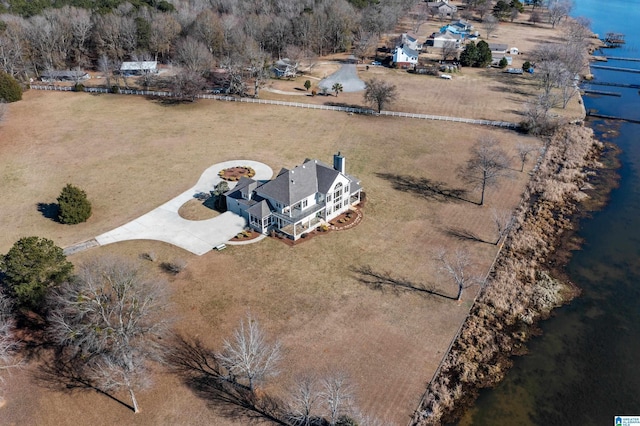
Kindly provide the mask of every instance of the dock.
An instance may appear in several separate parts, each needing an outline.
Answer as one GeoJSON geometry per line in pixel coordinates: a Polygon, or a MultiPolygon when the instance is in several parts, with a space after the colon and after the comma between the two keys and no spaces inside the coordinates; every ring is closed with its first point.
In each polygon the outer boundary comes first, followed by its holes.
{"type": "Polygon", "coordinates": [[[615,87],[619,87],[636,89],[640,89],[640,84],[614,83],[616,82],[602,82],[594,80],[592,80],[587,82],[584,84],[593,85],[606,86],[615,87]]]}
{"type": "Polygon", "coordinates": [[[606,56],[604,57],[608,60],[611,60],[628,61],[633,62],[640,62],[640,58],[624,57],[610,56],[606,56]]]}
{"type": "Polygon", "coordinates": [[[623,121],[631,123],[640,124],[640,120],[613,116],[601,114],[591,111],[587,111],[587,116],[590,117],[606,119],[623,121]]]}
{"type": "Polygon", "coordinates": [[[613,92],[596,90],[583,89],[583,93],[587,94],[598,95],[606,96],[621,97],[621,93],[617,92],[613,92]]]}
{"type": "Polygon", "coordinates": [[[623,72],[636,73],[640,73],[640,69],[617,67],[601,65],[591,65],[591,68],[595,69],[599,69],[615,71],[623,72]]]}

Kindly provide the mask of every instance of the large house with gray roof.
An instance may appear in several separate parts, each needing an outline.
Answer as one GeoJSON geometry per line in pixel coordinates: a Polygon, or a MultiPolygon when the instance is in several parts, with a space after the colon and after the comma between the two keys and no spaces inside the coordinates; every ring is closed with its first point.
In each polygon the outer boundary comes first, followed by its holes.
{"type": "Polygon", "coordinates": [[[360,203],[362,189],[359,180],[345,173],[345,158],[339,153],[334,156],[334,166],[332,167],[318,160],[308,159],[302,164],[290,170],[282,169],[275,179],[265,182],[261,182],[245,177],[241,178],[236,186],[225,194],[228,210],[244,217],[252,230],[265,234],[272,230],[283,233],[295,240],[308,232],[340,215],[351,207],[360,203]]]}

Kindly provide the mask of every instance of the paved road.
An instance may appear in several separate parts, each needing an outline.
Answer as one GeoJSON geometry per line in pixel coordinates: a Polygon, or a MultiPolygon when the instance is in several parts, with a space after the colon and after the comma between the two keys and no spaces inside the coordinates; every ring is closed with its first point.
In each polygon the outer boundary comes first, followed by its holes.
{"type": "Polygon", "coordinates": [[[343,64],[339,70],[322,80],[319,84],[319,88],[325,88],[330,92],[333,84],[338,83],[342,84],[344,92],[354,92],[363,91],[365,88],[365,82],[360,79],[357,74],[356,64],[343,64]]]}

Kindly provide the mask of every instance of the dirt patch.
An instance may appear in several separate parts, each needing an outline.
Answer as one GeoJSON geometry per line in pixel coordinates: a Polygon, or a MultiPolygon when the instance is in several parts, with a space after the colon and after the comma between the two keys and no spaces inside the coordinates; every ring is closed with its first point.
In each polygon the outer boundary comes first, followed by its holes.
{"type": "Polygon", "coordinates": [[[210,219],[218,216],[220,213],[212,208],[206,205],[208,201],[202,201],[197,199],[193,199],[186,202],[179,208],[178,213],[181,217],[187,220],[197,221],[210,219]]]}

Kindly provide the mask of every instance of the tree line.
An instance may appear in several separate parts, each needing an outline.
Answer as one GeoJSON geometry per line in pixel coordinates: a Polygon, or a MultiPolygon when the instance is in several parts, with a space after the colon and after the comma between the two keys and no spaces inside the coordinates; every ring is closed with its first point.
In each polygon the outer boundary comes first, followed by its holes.
{"type": "Polygon", "coordinates": [[[56,1],[44,7],[45,2],[25,2],[21,0],[10,0],[5,14],[0,15],[0,68],[10,75],[23,80],[53,69],[95,68],[128,60],[157,60],[178,64],[202,75],[213,66],[226,67],[256,65],[262,54],[270,59],[288,57],[294,59],[343,51],[369,40],[393,28],[399,18],[415,4],[416,0],[326,0],[293,2],[286,0],[177,0],[170,3],[152,0],[118,1],[56,1]]]}

